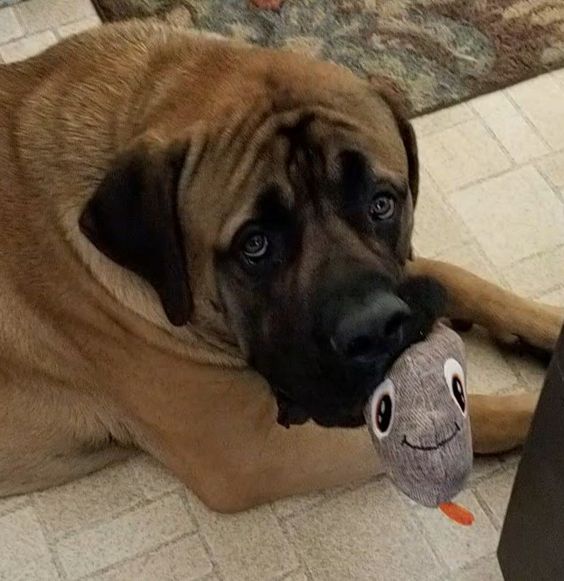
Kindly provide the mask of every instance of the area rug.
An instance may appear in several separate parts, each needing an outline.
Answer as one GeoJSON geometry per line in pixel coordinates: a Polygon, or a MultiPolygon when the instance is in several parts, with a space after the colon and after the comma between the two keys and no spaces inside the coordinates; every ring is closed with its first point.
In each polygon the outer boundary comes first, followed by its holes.
{"type": "Polygon", "coordinates": [[[564,0],[93,0],[103,21],[113,21],[133,17],[159,17],[181,25],[241,38],[266,46],[302,51],[346,65],[360,74],[384,77],[409,96],[414,114],[428,112],[514,83],[564,65],[564,0]]]}

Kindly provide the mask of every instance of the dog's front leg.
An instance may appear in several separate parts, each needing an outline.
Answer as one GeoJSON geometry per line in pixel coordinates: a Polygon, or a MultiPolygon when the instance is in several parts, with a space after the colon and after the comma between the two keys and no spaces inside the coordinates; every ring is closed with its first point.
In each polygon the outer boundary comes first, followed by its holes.
{"type": "MultiPolygon", "coordinates": [[[[256,407],[252,415],[238,415],[227,425],[225,417],[209,418],[205,422],[210,428],[209,433],[199,435],[200,453],[194,454],[193,441],[183,442],[177,431],[158,457],[175,472],[200,499],[211,508],[221,512],[234,512],[289,496],[308,493],[320,489],[357,483],[384,472],[384,467],[373,446],[367,429],[323,428],[311,423],[286,429],[276,424],[273,406],[267,405],[260,411],[256,407]],[[215,424],[222,429],[212,429],[215,424]]],[[[477,452],[492,453],[507,451],[522,444],[527,434],[537,399],[529,393],[503,396],[470,395],[470,409],[474,447],[477,452]]]]}
{"type": "Polygon", "coordinates": [[[564,309],[542,304],[534,301],[522,298],[461,268],[439,261],[418,258],[408,264],[409,275],[431,277],[442,283],[448,294],[448,316],[454,319],[460,319],[483,326],[494,336],[500,338],[515,337],[535,347],[548,351],[553,351],[564,321],[564,309]]]}
{"type": "Polygon", "coordinates": [[[247,426],[233,426],[232,430],[210,433],[202,445],[206,453],[195,458],[191,450],[192,442],[187,442],[183,450],[181,441],[177,439],[171,447],[163,449],[155,455],[167,466],[211,509],[226,513],[233,513],[282,498],[311,492],[331,487],[360,482],[384,471],[366,429],[323,428],[313,424],[307,424],[286,429],[276,424],[273,416],[269,428],[263,427],[255,431],[249,430],[247,426]]]}

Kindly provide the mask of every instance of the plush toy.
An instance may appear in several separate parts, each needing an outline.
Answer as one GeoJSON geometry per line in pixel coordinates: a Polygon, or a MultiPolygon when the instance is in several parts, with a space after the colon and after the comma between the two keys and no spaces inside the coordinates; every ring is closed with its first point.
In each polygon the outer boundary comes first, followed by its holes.
{"type": "Polygon", "coordinates": [[[376,388],[365,409],[365,416],[374,443],[385,463],[392,481],[410,498],[427,507],[440,507],[446,515],[461,524],[471,524],[473,517],[465,509],[449,502],[461,490],[472,467],[473,454],[465,382],[465,367],[464,346],[459,336],[446,326],[439,323],[425,340],[409,347],[393,365],[383,382],[376,388]]]}

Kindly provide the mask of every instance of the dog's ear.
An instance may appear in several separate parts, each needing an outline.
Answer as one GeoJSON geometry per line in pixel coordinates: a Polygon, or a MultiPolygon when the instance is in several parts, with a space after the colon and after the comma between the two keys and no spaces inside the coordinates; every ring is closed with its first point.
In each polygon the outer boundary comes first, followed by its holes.
{"type": "Polygon", "coordinates": [[[142,144],[119,156],[87,204],[80,217],[80,229],[99,250],[116,263],[142,277],[149,282],[157,293],[168,318],[173,325],[180,326],[188,322],[192,307],[183,236],[178,211],[178,184],[187,153],[187,146],[184,142],[168,146],[142,144]]]}
{"type": "Polygon", "coordinates": [[[370,82],[371,86],[382,99],[386,102],[393,114],[399,130],[406,151],[408,164],[408,173],[409,185],[413,199],[414,207],[416,203],[419,191],[419,164],[417,143],[415,133],[409,119],[409,115],[411,107],[404,95],[403,91],[390,81],[371,77],[370,82]]]}

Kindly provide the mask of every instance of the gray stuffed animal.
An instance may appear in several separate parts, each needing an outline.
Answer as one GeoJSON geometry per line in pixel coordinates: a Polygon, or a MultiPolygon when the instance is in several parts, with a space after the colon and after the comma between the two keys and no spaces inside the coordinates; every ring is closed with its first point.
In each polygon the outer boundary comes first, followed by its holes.
{"type": "Polygon", "coordinates": [[[465,358],[463,342],[455,332],[439,323],[427,339],[408,348],[393,365],[382,384],[376,388],[365,409],[365,417],[374,443],[385,463],[392,481],[410,498],[427,507],[440,507],[449,516],[462,524],[471,524],[472,517],[464,514],[464,510],[449,502],[462,488],[472,467],[473,456],[467,397],[465,387],[465,358]]]}

